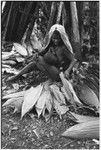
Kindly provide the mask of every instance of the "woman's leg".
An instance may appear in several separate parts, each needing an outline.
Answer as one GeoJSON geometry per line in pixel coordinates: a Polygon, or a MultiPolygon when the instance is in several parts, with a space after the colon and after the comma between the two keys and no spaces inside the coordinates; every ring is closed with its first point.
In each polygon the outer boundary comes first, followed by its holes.
{"type": "Polygon", "coordinates": [[[25,74],[35,69],[36,67],[36,63],[34,62],[29,63],[27,66],[26,66],[16,75],[8,79],[7,82],[13,82],[13,81],[18,79],[18,78],[24,74],[25,74]]]}
{"type": "Polygon", "coordinates": [[[37,62],[37,66],[41,71],[45,71],[50,78],[55,81],[57,81],[61,78],[59,78],[59,73],[60,73],[59,69],[54,66],[52,66],[48,64],[44,61],[44,58],[40,56],[39,59],[38,64],[37,62]]]}
{"type": "Polygon", "coordinates": [[[52,66],[48,64],[45,62],[43,57],[41,56],[39,56],[38,61],[34,61],[30,63],[26,66],[16,75],[8,79],[7,82],[12,82],[16,80],[21,76],[24,74],[29,72],[33,70],[36,70],[37,68],[41,71],[46,72],[49,77],[53,80],[55,80],[53,81],[59,80],[59,70],[54,66],[52,66]]]}

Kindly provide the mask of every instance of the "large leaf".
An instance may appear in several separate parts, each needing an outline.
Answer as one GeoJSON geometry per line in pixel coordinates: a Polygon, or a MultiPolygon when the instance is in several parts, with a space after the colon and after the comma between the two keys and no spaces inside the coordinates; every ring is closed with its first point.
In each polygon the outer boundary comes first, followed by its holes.
{"type": "Polygon", "coordinates": [[[5,106],[8,107],[14,107],[15,109],[14,110],[14,114],[16,112],[20,112],[24,98],[25,97],[17,97],[19,98],[15,97],[17,98],[12,98],[7,100],[3,105],[4,108],[5,106]]]}
{"type": "Polygon", "coordinates": [[[19,73],[19,71],[13,68],[2,68],[2,73],[7,72],[5,73],[10,73],[11,75],[11,73],[15,74],[15,75],[19,73]]]}
{"type": "Polygon", "coordinates": [[[46,101],[46,107],[50,114],[53,104],[53,101],[52,96],[49,90],[46,101]]]}
{"type": "Polygon", "coordinates": [[[34,88],[35,87],[31,87],[30,89],[25,92],[24,97],[24,101],[22,107],[22,113],[21,118],[29,111],[31,110],[34,105],[35,105],[41,94],[43,87],[41,84],[40,85],[34,88]]]}
{"type": "Polygon", "coordinates": [[[33,49],[40,51],[42,50],[42,46],[41,42],[40,42],[35,34],[31,36],[31,43],[33,47],[33,49]]]}
{"type": "Polygon", "coordinates": [[[16,43],[13,43],[14,46],[16,51],[23,56],[27,56],[28,55],[27,52],[26,48],[20,44],[16,43]]]}
{"type": "MultiPolygon", "coordinates": [[[[96,88],[99,89],[99,83],[96,82],[95,78],[92,78],[92,77],[88,75],[87,77],[86,75],[86,81],[87,79],[88,83],[90,83],[94,85],[95,85],[96,88]]],[[[98,80],[98,82],[99,82],[99,81],[98,80]]]]}
{"type": "Polygon", "coordinates": [[[10,51],[12,52],[2,52],[2,60],[6,60],[9,59],[13,54],[14,56],[14,51],[10,51]]]}
{"type": "Polygon", "coordinates": [[[19,62],[24,62],[25,59],[21,57],[16,57],[16,60],[19,62]]]}
{"type": "Polygon", "coordinates": [[[53,94],[57,100],[61,103],[65,104],[65,97],[64,96],[57,85],[51,85],[50,88],[53,94]]]}
{"type": "Polygon", "coordinates": [[[46,105],[45,105],[42,111],[42,116],[45,117],[45,115],[46,105]]]}
{"type": "Polygon", "coordinates": [[[33,49],[31,45],[29,45],[28,44],[27,49],[30,57],[33,53],[33,49]]]}
{"type": "Polygon", "coordinates": [[[56,111],[60,117],[61,119],[61,115],[65,114],[69,109],[66,105],[61,102],[61,103],[57,100],[59,99],[53,98],[53,105],[56,111]]]}
{"type": "Polygon", "coordinates": [[[65,114],[69,109],[66,105],[64,95],[60,92],[59,88],[55,85],[51,85],[50,87],[51,91],[53,94],[53,105],[56,111],[59,115],[61,118],[61,115],[65,114]]]}
{"type": "Polygon", "coordinates": [[[21,91],[21,92],[14,93],[4,96],[3,99],[8,99],[20,97],[24,97],[24,95],[25,91],[21,91]]]}
{"type": "Polygon", "coordinates": [[[96,120],[95,118],[95,120],[82,123],[75,125],[66,130],[62,135],[63,136],[71,138],[75,138],[79,139],[86,138],[91,138],[91,139],[95,138],[99,139],[99,120],[98,116],[96,120]]]}
{"type": "Polygon", "coordinates": [[[81,103],[76,94],[70,82],[66,79],[65,78],[63,72],[61,72],[60,75],[60,77],[62,81],[64,88],[65,91],[68,95],[70,99],[70,103],[72,100],[73,103],[76,102],[79,104],[81,104],[81,103]]]}
{"type": "Polygon", "coordinates": [[[70,112],[76,120],[76,122],[81,123],[95,120],[98,120],[98,117],[94,117],[81,115],[75,114],[77,113],[70,112]]]}
{"type": "Polygon", "coordinates": [[[82,81],[84,81],[84,85],[85,84],[94,91],[95,95],[96,94],[99,100],[99,90],[93,83],[88,81],[86,79],[82,81]]]}
{"type": "Polygon", "coordinates": [[[11,66],[9,65],[2,64],[2,68],[11,68],[11,66]]]}
{"type": "Polygon", "coordinates": [[[68,99],[70,99],[68,94],[65,89],[64,87],[65,86],[61,87],[61,91],[66,98],[66,100],[70,102],[70,100],[68,99]]]}
{"type": "Polygon", "coordinates": [[[49,91],[46,91],[42,92],[42,93],[35,106],[36,106],[37,114],[38,112],[38,118],[40,116],[43,110],[46,103],[47,99],[49,96],[49,91]]]}
{"type": "Polygon", "coordinates": [[[3,63],[1,64],[10,65],[15,65],[17,63],[15,61],[11,60],[6,60],[1,62],[3,63]]]}
{"type": "Polygon", "coordinates": [[[95,107],[98,109],[99,107],[99,101],[96,95],[91,88],[90,88],[86,85],[82,85],[84,86],[80,86],[80,90],[79,94],[80,98],[82,101],[84,103],[90,106],[95,107]]]}

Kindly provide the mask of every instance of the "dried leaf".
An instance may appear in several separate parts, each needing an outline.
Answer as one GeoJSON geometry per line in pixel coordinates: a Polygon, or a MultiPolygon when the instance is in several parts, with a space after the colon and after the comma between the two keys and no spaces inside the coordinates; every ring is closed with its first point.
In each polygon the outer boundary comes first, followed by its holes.
{"type": "Polygon", "coordinates": [[[61,71],[60,76],[60,77],[62,81],[64,88],[70,99],[70,102],[73,103],[77,102],[78,104],[82,104],[81,103],[77,96],[76,95],[76,94],[71,84],[68,80],[66,80],[63,73],[61,71]]]}
{"type": "Polygon", "coordinates": [[[10,51],[12,52],[3,52],[2,55],[2,60],[6,60],[9,59],[13,54],[14,56],[14,51],[10,51]]]}
{"type": "Polygon", "coordinates": [[[90,82],[89,83],[86,79],[84,80],[83,80],[85,85],[86,85],[93,90],[96,95],[97,95],[97,96],[99,100],[99,89],[97,89],[97,87],[93,84],[90,82]]]}
{"type": "Polygon", "coordinates": [[[38,112],[38,118],[40,116],[43,110],[46,103],[47,99],[49,96],[49,91],[44,91],[41,95],[37,102],[35,106],[36,106],[37,114],[38,112]]]}
{"type": "Polygon", "coordinates": [[[12,132],[14,129],[15,131],[18,130],[18,126],[13,126],[15,127],[11,128],[12,132]]]}
{"type": "Polygon", "coordinates": [[[54,107],[56,111],[60,117],[61,119],[61,115],[65,114],[69,109],[65,104],[64,106],[61,102],[60,104],[58,100],[54,98],[53,100],[54,102],[54,107]]]}
{"type": "Polygon", "coordinates": [[[11,68],[11,66],[10,65],[6,65],[2,64],[2,68],[11,68]]]}
{"type": "Polygon", "coordinates": [[[99,120],[98,119],[97,117],[86,116],[82,115],[75,114],[77,113],[70,112],[73,116],[74,117],[76,118],[76,122],[81,123],[95,120],[99,120]]]}
{"type": "Polygon", "coordinates": [[[70,101],[69,99],[70,99],[68,94],[65,89],[64,87],[65,86],[61,87],[61,90],[64,96],[66,97],[67,101],[71,102],[70,101]]]}
{"type": "Polygon", "coordinates": [[[15,74],[15,75],[19,73],[19,71],[13,68],[2,68],[2,73],[7,72],[7,73],[11,73],[15,74]]]}
{"type": "Polygon", "coordinates": [[[46,101],[46,107],[50,114],[53,104],[52,96],[49,90],[46,101]]]}
{"type": "Polygon", "coordinates": [[[28,44],[27,49],[30,57],[32,55],[33,51],[33,49],[31,45],[29,45],[28,44]]]}
{"type": "Polygon", "coordinates": [[[60,91],[58,86],[54,85],[51,85],[50,88],[51,91],[55,97],[60,103],[65,104],[65,100],[64,96],[61,91],[60,91]]]}
{"type": "Polygon", "coordinates": [[[6,95],[9,94],[7,95],[12,94],[18,91],[13,88],[11,90],[7,90],[5,91],[6,95]]]}
{"type": "Polygon", "coordinates": [[[91,140],[93,141],[98,145],[100,145],[100,141],[95,139],[91,140]]]}
{"type": "Polygon", "coordinates": [[[38,118],[39,118],[44,108],[42,109],[36,107],[37,115],[38,113],[38,118]]]}
{"type": "Polygon", "coordinates": [[[71,83],[67,80],[68,85],[71,92],[75,101],[76,102],[80,104],[81,104],[81,103],[76,94],[71,83]]]}
{"type": "Polygon", "coordinates": [[[55,85],[51,85],[50,88],[54,96],[53,99],[53,105],[56,111],[59,115],[61,118],[61,115],[65,114],[69,109],[66,105],[64,96],[63,95],[59,90],[59,88],[55,85]]]}
{"type": "Polygon", "coordinates": [[[41,42],[40,42],[35,34],[31,36],[31,43],[34,49],[36,49],[40,51],[41,49],[42,51],[42,46],[41,42]]]}
{"type": "Polygon", "coordinates": [[[42,111],[42,116],[45,117],[45,111],[46,107],[45,105],[42,111]]]}
{"type": "Polygon", "coordinates": [[[19,88],[19,84],[12,84],[13,88],[16,90],[20,89],[19,88]]]}
{"type": "Polygon", "coordinates": [[[20,44],[17,43],[13,43],[14,46],[17,52],[23,56],[27,56],[28,55],[27,52],[26,48],[20,44]]]}
{"type": "Polygon", "coordinates": [[[84,86],[80,86],[80,90],[79,94],[80,98],[82,101],[84,103],[90,106],[95,107],[98,109],[99,107],[99,101],[96,95],[93,91],[93,90],[88,87],[87,85],[82,85],[84,86]]]}
{"type": "Polygon", "coordinates": [[[36,129],[33,130],[33,131],[39,140],[40,136],[40,135],[36,129]]]}
{"type": "Polygon", "coordinates": [[[3,105],[4,108],[5,106],[8,107],[14,107],[15,109],[14,110],[14,114],[16,112],[20,112],[24,98],[25,97],[20,97],[16,98],[12,98],[7,100],[3,105]]]}
{"type": "Polygon", "coordinates": [[[25,59],[21,57],[16,57],[16,60],[19,62],[24,62],[25,59]]]}
{"type": "Polygon", "coordinates": [[[79,139],[86,138],[91,138],[91,139],[95,138],[99,139],[99,120],[98,116],[96,120],[95,118],[95,120],[82,123],[75,125],[66,130],[62,135],[63,136],[71,138],[75,138],[79,139]]]}
{"type": "Polygon", "coordinates": [[[10,65],[15,65],[17,63],[15,61],[11,60],[4,60],[6,61],[2,61],[2,64],[6,64],[7,66],[7,64],[10,65]]]}
{"type": "Polygon", "coordinates": [[[28,90],[25,92],[24,97],[24,101],[22,107],[22,113],[21,118],[29,111],[31,110],[34,105],[35,105],[41,94],[43,87],[44,86],[40,85],[36,87],[34,87],[36,88],[32,87],[28,90]]]}
{"type": "Polygon", "coordinates": [[[24,97],[24,95],[25,91],[21,91],[21,92],[14,93],[4,96],[3,99],[9,99],[13,98],[24,97]]]}

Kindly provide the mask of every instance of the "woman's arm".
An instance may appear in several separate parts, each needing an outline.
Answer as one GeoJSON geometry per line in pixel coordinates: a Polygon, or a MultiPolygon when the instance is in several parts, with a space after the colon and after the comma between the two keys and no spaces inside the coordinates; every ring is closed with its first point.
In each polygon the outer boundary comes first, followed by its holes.
{"type": "Polygon", "coordinates": [[[77,59],[75,59],[74,54],[69,51],[70,50],[65,49],[64,52],[65,57],[68,57],[66,58],[70,60],[70,64],[68,68],[65,72],[65,74],[68,78],[70,72],[77,61],[77,59]]]}

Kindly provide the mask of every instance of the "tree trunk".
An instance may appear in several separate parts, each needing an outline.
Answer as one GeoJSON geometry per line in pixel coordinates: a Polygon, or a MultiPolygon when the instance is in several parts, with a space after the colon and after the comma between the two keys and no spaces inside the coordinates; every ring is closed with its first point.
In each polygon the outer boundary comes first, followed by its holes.
{"type": "Polygon", "coordinates": [[[8,15],[11,4],[11,2],[6,2],[5,7],[4,5],[3,11],[1,15],[1,23],[3,27],[6,21],[7,17],[7,15],[8,15]]]}
{"type": "Polygon", "coordinates": [[[73,37],[73,41],[76,42],[80,42],[79,28],[78,23],[78,18],[77,13],[76,2],[70,2],[71,9],[72,23],[72,27],[73,37]]]}
{"type": "Polygon", "coordinates": [[[22,2],[6,2],[6,5],[5,7],[7,8],[7,10],[4,8],[4,11],[2,15],[2,24],[3,28],[6,26],[5,31],[4,29],[5,34],[4,32],[5,36],[5,40],[8,41],[16,41],[16,33],[18,26],[21,14],[18,10],[19,10],[19,4],[22,2]],[[7,23],[7,19],[9,15],[8,26],[7,24],[5,25],[4,26],[6,20],[7,23]],[[9,14],[10,10],[12,12],[9,14]],[[12,7],[11,9],[11,5],[12,3],[12,7]],[[8,7],[6,7],[6,6],[10,6],[8,7]],[[3,16],[6,15],[5,17],[3,16]],[[7,11],[8,9],[8,12],[7,11]]]}
{"type": "Polygon", "coordinates": [[[78,18],[76,4],[76,2],[70,2],[71,11],[72,25],[72,32],[73,36],[71,37],[73,37],[72,42],[72,46],[75,53],[75,58],[80,61],[81,61],[81,47],[80,38],[79,31],[78,18]]]}
{"type": "Polygon", "coordinates": [[[49,31],[53,23],[54,17],[55,17],[56,7],[56,2],[52,2],[51,9],[51,11],[48,23],[47,28],[47,33],[49,31]]]}
{"type": "Polygon", "coordinates": [[[59,24],[61,19],[63,6],[64,2],[60,2],[58,9],[58,13],[56,23],[59,24]]]}
{"type": "Polygon", "coordinates": [[[66,9],[64,4],[63,3],[62,15],[62,24],[65,28],[66,27],[67,19],[66,9]]]}
{"type": "Polygon", "coordinates": [[[46,34],[44,39],[43,44],[44,46],[47,42],[47,36],[48,32],[53,24],[54,16],[55,18],[56,8],[56,2],[52,2],[51,9],[51,11],[48,23],[47,28],[46,34]]]}
{"type": "Polygon", "coordinates": [[[71,15],[70,2],[67,2],[67,1],[63,4],[65,5],[66,15],[66,24],[65,28],[67,33],[69,37],[70,42],[72,38],[71,36],[71,32],[72,26],[71,15]]]}
{"type": "Polygon", "coordinates": [[[10,11],[9,9],[7,20],[4,31],[2,39],[4,42],[6,37],[8,26],[9,22],[12,9],[13,5],[14,2],[11,2],[10,11]]]}
{"type": "Polygon", "coordinates": [[[81,36],[82,42],[81,40],[82,44],[82,49],[83,53],[82,51],[82,57],[84,61],[87,60],[86,54],[90,51],[90,46],[91,48],[90,43],[90,33],[89,35],[90,27],[90,16],[89,12],[90,8],[89,6],[89,2],[83,2],[82,16],[83,18],[82,31],[81,36]]]}
{"type": "Polygon", "coordinates": [[[17,36],[16,37],[18,42],[21,41],[21,40],[26,29],[28,24],[28,20],[29,14],[31,10],[33,2],[31,1],[32,2],[27,2],[26,6],[25,4],[24,12],[22,13],[20,21],[17,32],[17,36]]]}
{"type": "Polygon", "coordinates": [[[82,15],[83,3],[82,1],[76,1],[77,10],[78,14],[78,18],[79,30],[80,38],[81,36],[81,32],[82,28],[81,30],[82,26],[82,15]]]}
{"type": "Polygon", "coordinates": [[[30,21],[27,33],[26,37],[25,42],[29,42],[30,40],[30,38],[33,28],[35,22],[36,16],[38,13],[38,2],[36,7],[36,4],[35,5],[36,8],[35,9],[34,13],[32,14],[31,21],[30,21]]]}

